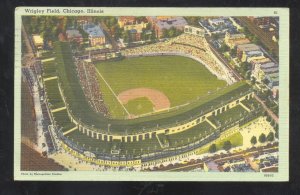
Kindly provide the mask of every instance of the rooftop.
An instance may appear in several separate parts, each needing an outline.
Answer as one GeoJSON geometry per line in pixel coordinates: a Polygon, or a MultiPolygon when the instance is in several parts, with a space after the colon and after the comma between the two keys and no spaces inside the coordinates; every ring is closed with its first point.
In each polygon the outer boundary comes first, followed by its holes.
{"type": "Polygon", "coordinates": [[[34,44],[43,44],[43,38],[39,35],[32,35],[33,40],[34,44]]]}
{"type": "Polygon", "coordinates": [[[252,61],[253,64],[264,63],[272,61],[270,59],[263,56],[262,57],[261,59],[256,59],[252,60],[252,61]]]}
{"type": "Polygon", "coordinates": [[[83,29],[87,34],[88,32],[89,36],[94,37],[103,37],[105,36],[102,30],[99,25],[91,24],[85,24],[83,25],[83,29]]]}
{"type": "Polygon", "coordinates": [[[259,50],[255,50],[253,51],[246,51],[245,53],[249,56],[255,55],[259,55],[263,54],[263,52],[259,50]]]}
{"type": "Polygon", "coordinates": [[[247,44],[239,45],[237,46],[238,50],[247,52],[250,51],[260,50],[260,47],[258,45],[250,43],[251,44],[247,44]]]}
{"type": "Polygon", "coordinates": [[[119,19],[117,20],[122,21],[133,21],[137,18],[134,16],[121,16],[117,18],[119,19]]]}
{"type": "Polygon", "coordinates": [[[68,37],[81,37],[82,36],[80,32],[78,30],[74,29],[69,29],[71,30],[66,30],[66,33],[68,37]]]}
{"type": "Polygon", "coordinates": [[[260,67],[265,68],[278,67],[278,65],[273,62],[267,62],[260,65],[262,66],[260,67]]]}
{"type": "Polygon", "coordinates": [[[273,67],[271,68],[262,68],[262,69],[264,73],[269,75],[270,74],[274,73],[278,73],[278,67],[273,67]]]}
{"type": "Polygon", "coordinates": [[[227,42],[232,43],[236,45],[239,45],[246,44],[250,43],[249,39],[245,38],[239,38],[241,39],[236,39],[230,40],[227,42]]]}
{"type": "Polygon", "coordinates": [[[172,27],[183,27],[188,24],[187,23],[186,20],[182,17],[175,17],[170,19],[164,20],[158,20],[156,23],[157,26],[161,29],[170,29],[172,27]]]}

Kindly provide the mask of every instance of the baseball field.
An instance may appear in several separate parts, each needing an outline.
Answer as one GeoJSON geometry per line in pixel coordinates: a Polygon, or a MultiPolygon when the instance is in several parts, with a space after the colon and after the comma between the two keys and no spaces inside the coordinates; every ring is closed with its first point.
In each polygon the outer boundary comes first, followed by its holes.
{"type": "Polygon", "coordinates": [[[207,70],[205,66],[194,60],[186,57],[178,56],[154,56],[148,57],[127,58],[119,61],[103,62],[99,62],[95,64],[98,72],[100,88],[106,105],[109,109],[110,113],[113,118],[125,118],[129,115],[138,116],[143,114],[165,110],[179,106],[188,104],[215,92],[219,89],[226,87],[226,82],[219,79],[207,70]]]}

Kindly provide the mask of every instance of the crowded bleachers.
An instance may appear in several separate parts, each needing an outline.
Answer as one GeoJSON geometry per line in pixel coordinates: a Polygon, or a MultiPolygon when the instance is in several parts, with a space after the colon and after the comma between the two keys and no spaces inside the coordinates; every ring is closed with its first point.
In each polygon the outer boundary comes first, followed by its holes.
{"type": "Polygon", "coordinates": [[[197,59],[202,61],[212,73],[218,76],[222,77],[226,74],[223,69],[212,56],[213,55],[210,50],[207,42],[205,38],[198,36],[191,35],[187,34],[182,34],[182,35],[172,38],[167,41],[139,47],[127,49],[123,51],[123,55],[128,56],[134,56],[151,54],[172,53],[184,54],[192,56],[197,59]]]}
{"type": "Polygon", "coordinates": [[[66,109],[64,110],[63,110],[56,112],[52,113],[55,121],[56,121],[56,124],[58,127],[59,130],[61,127],[61,131],[64,132],[69,130],[75,127],[75,123],[74,125],[69,118],[68,114],[66,109]]]}
{"type": "Polygon", "coordinates": [[[93,64],[92,63],[88,63],[81,61],[77,61],[76,66],[77,64],[77,70],[79,79],[82,86],[82,88],[86,97],[87,98],[90,105],[95,111],[99,113],[103,113],[106,116],[110,116],[109,111],[105,104],[104,103],[103,99],[102,94],[99,87],[99,83],[96,70],[93,64]]]}

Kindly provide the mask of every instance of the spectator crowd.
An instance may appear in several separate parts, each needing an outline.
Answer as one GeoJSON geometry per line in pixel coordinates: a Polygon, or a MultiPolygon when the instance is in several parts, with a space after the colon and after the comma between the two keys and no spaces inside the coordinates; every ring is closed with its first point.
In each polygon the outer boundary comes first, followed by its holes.
{"type": "Polygon", "coordinates": [[[99,113],[103,113],[105,117],[106,116],[109,117],[110,115],[108,110],[105,104],[104,103],[102,94],[100,90],[97,74],[97,73],[93,64],[91,63],[87,63],[83,61],[77,61],[76,66],[77,64],[77,70],[81,85],[85,95],[88,100],[89,103],[94,110],[99,113]]]}
{"type": "MultiPolygon", "coordinates": [[[[181,35],[170,39],[166,41],[134,48],[130,48],[123,51],[123,55],[128,57],[133,56],[161,55],[166,54],[175,54],[182,55],[189,57],[191,57],[196,60],[202,63],[215,75],[220,78],[228,77],[228,72],[226,72],[225,68],[220,65],[216,60],[216,59],[212,57],[213,55],[205,38],[198,36],[187,34],[183,34],[181,35]]],[[[230,78],[225,78],[226,81],[230,80],[230,78]]]]}

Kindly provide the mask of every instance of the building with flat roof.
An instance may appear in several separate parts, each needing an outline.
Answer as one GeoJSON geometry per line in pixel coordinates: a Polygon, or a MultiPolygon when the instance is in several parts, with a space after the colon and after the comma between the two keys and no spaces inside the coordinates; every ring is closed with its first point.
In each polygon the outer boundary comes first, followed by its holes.
{"type": "Polygon", "coordinates": [[[210,18],[209,20],[208,18],[208,23],[212,26],[216,26],[221,25],[225,23],[224,18],[210,18]]]}
{"type": "Polygon", "coordinates": [[[228,40],[226,44],[230,49],[234,49],[235,48],[239,45],[247,44],[250,43],[250,40],[246,38],[240,38],[242,39],[238,39],[228,40]]]}
{"type": "Polygon", "coordinates": [[[246,44],[238,45],[237,48],[237,57],[241,60],[243,56],[244,51],[245,52],[254,51],[261,51],[260,47],[259,46],[255,44],[249,43],[250,44],[246,44]]]}
{"type": "Polygon", "coordinates": [[[74,29],[68,29],[70,30],[66,30],[66,36],[69,41],[75,41],[79,43],[81,43],[83,40],[82,34],[78,31],[80,30],[74,29]]]}
{"type": "Polygon", "coordinates": [[[246,44],[250,43],[250,40],[246,38],[246,36],[242,33],[234,33],[226,32],[224,40],[225,44],[231,49],[233,49],[237,47],[239,45],[246,44]]]}
{"type": "Polygon", "coordinates": [[[121,16],[119,17],[118,18],[118,23],[120,27],[121,28],[122,28],[126,25],[133,25],[136,21],[136,17],[134,16],[121,16]]]}
{"type": "Polygon", "coordinates": [[[250,62],[252,65],[253,66],[256,64],[260,64],[272,61],[270,59],[265,57],[266,56],[262,56],[262,57],[254,59],[253,58],[250,62]]]}
{"type": "Polygon", "coordinates": [[[255,77],[258,82],[261,82],[266,79],[269,81],[267,85],[271,88],[276,87],[278,87],[279,83],[279,65],[271,61],[269,62],[255,64],[255,67],[253,71],[252,72],[252,76],[255,77]]]}
{"type": "Polygon", "coordinates": [[[184,28],[184,33],[191,34],[199,36],[204,37],[205,33],[205,30],[204,29],[200,27],[196,27],[188,25],[187,24],[184,28]]]}
{"type": "Polygon", "coordinates": [[[241,61],[243,62],[247,62],[245,61],[249,62],[254,59],[258,58],[258,59],[264,56],[264,53],[260,50],[256,50],[252,51],[244,51],[242,57],[241,61]]]}
{"type": "Polygon", "coordinates": [[[38,48],[38,50],[43,48],[44,42],[43,38],[39,35],[35,34],[33,34],[32,37],[33,43],[36,48],[37,50],[38,48]]]}
{"type": "Polygon", "coordinates": [[[271,17],[267,17],[255,16],[252,16],[248,17],[250,21],[254,23],[254,24],[258,26],[261,25],[269,25],[271,20],[271,17]]]}
{"type": "Polygon", "coordinates": [[[93,46],[105,44],[106,40],[105,35],[103,31],[100,26],[101,25],[89,24],[84,24],[83,27],[83,29],[89,36],[90,45],[93,46]]]}
{"type": "Polygon", "coordinates": [[[172,27],[173,27],[179,30],[184,31],[184,27],[188,24],[184,18],[179,16],[173,17],[169,16],[171,17],[162,17],[164,18],[156,17],[148,17],[147,19],[152,22],[153,27],[156,33],[157,38],[161,38],[163,35],[163,30],[166,29],[168,30],[169,29],[172,27]]]}

